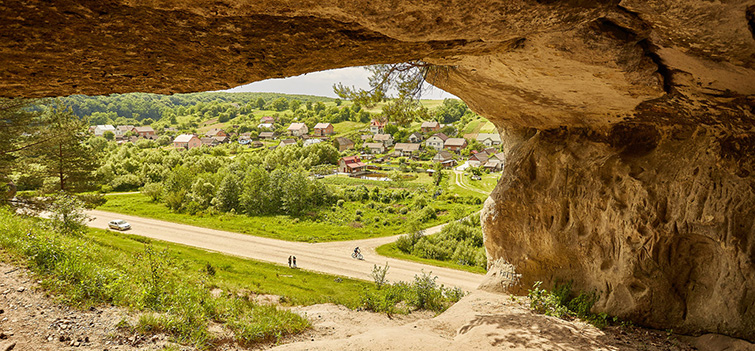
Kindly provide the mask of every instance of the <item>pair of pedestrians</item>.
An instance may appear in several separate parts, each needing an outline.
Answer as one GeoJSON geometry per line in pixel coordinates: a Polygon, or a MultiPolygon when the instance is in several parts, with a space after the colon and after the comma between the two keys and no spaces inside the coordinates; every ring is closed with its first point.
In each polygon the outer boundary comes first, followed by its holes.
{"type": "Polygon", "coordinates": [[[290,268],[297,268],[296,259],[296,257],[294,256],[289,256],[288,260],[288,264],[290,268]]]}

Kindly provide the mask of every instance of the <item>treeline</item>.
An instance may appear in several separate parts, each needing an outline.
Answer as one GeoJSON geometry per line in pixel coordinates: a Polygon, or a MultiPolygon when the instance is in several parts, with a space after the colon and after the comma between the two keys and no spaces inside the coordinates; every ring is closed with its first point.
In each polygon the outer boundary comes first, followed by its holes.
{"type": "Polygon", "coordinates": [[[479,216],[472,215],[462,220],[453,222],[442,228],[439,234],[428,236],[423,235],[423,232],[418,230],[413,233],[402,236],[396,241],[395,245],[400,251],[420,257],[444,261],[451,261],[461,265],[476,266],[486,268],[487,260],[483,243],[483,236],[479,216]]]}
{"type": "Polygon", "coordinates": [[[195,116],[213,118],[223,115],[232,118],[239,115],[250,114],[254,110],[273,110],[282,111],[288,109],[291,101],[297,101],[301,106],[307,103],[328,102],[335,100],[330,98],[304,95],[291,95],[272,93],[241,93],[208,92],[202,93],[163,95],[143,93],[115,94],[104,96],[93,96],[75,95],[58,98],[61,102],[72,110],[74,114],[82,118],[89,118],[91,124],[147,124],[166,118],[191,115],[195,116]],[[142,123],[146,120],[150,123],[142,123]]]}

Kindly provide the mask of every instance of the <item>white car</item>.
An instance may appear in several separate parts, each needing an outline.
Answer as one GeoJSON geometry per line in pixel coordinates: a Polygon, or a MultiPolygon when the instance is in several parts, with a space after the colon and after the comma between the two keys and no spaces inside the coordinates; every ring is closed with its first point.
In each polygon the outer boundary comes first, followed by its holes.
{"type": "Polygon", "coordinates": [[[108,223],[109,228],[110,228],[118,230],[127,230],[131,228],[130,224],[127,222],[123,220],[117,219],[118,220],[113,220],[108,223]]]}

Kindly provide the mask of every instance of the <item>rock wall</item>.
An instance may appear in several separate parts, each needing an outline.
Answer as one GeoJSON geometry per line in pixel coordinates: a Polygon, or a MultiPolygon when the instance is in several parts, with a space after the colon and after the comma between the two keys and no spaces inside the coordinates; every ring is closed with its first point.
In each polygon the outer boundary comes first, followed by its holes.
{"type": "Polygon", "coordinates": [[[602,292],[597,309],[648,325],[688,332],[713,331],[755,340],[755,312],[753,180],[755,153],[755,4],[750,0],[713,1],[703,0],[499,1],[375,0],[371,2],[327,0],[104,0],[90,1],[1,1],[0,5],[0,97],[33,97],[134,92],[172,93],[222,89],[254,81],[346,66],[420,60],[446,67],[427,79],[465,100],[473,110],[491,120],[503,135],[507,162],[501,182],[486,203],[483,221],[489,259],[509,261],[521,275],[520,293],[537,280],[573,279],[576,288],[602,292]]]}
{"type": "Polygon", "coordinates": [[[502,258],[516,267],[522,279],[514,291],[523,294],[536,280],[544,281],[547,286],[557,281],[573,280],[576,289],[601,293],[596,310],[650,326],[689,333],[709,331],[753,339],[755,328],[755,239],[755,177],[753,173],[753,138],[741,139],[707,127],[686,126],[659,129],[651,125],[619,125],[604,133],[583,129],[556,129],[540,131],[509,151],[505,172],[498,186],[486,202],[482,216],[488,258],[502,258]]]}

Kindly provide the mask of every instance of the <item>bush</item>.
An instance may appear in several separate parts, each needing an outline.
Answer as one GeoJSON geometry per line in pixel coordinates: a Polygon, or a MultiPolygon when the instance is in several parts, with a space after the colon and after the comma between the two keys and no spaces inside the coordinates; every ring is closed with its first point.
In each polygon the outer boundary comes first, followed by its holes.
{"type": "Polygon", "coordinates": [[[530,299],[530,308],[535,312],[557,317],[562,318],[571,316],[575,316],[590,323],[599,328],[604,328],[607,324],[607,315],[604,313],[594,315],[591,311],[592,306],[596,303],[599,298],[598,294],[594,292],[587,293],[582,292],[577,296],[572,298],[571,281],[563,284],[554,283],[554,289],[550,292],[541,288],[542,282],[538,281],[533,285],[533,289],[530,289],[528,295],[530,299]]]}
{"type": "Polygon", "coordinates": [[[148,183],[141,188],[141,193],[150,198],[152,202],[158,202],[162,196],[163,191],[163,187],[161,183],[148,183]]]}

